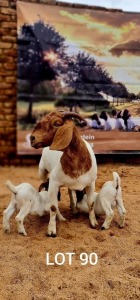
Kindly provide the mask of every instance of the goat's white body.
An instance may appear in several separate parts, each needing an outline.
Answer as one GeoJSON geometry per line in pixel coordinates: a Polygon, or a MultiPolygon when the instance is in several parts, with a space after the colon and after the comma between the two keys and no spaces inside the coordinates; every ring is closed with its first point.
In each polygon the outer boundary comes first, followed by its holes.
{"type": "Polygon", "coordinates": [[[50,150],[49,147],[45,147],[42,152],[42,154],[39,165],[39,173],[40,177],[44,182],[46,181],[48,177],[48,173],[50,174],[54,168],[59,169],[60,167],[60,159],[63,153],[62,151],[50,150]]]}
{"type": "MultiPolygon", "coordinates": [[[[18,214],[16,217],[17,224],[18,228],[18,232],[27,235],[23,223],[24,219],[28,214],[41,216],[50,211],[50,202],[48,199],[48,193],[47,191],[43,191],[39,193],[37,191],[31,184],[27,183],[22,183],[16,186],[15,186],[9,181],[7,181],[6,184],[8,188],[12,193],[11,201],[10,202],[7,208],[7,209],[4,210],[3,215],[3,230],[9,232],[10,232],[10,225],[9,221],[11,216],[12,216],[16,209],[20,212],[18,214]]],[[[61,215],[59,211],[58,210],[58,215],[59,219],[64,220],[63,216],[61,215]]]]}
{"type": "Polygon", "coordinates": [[[49,177],[54,181],[56,181],[59,186],[63,185],[67,187],[72,190],[82,190],[92,182],[96,180],[97,174],[97,168],[95,156],[91,147],[84,139],[86,146],[89,151],[92,161],[92,166],[90,170],[85,174],[82,175],[77,178],[73,178],[65,174],[62,168],[61,164],[60,159],[63,153],[62,151],[50,150],[49,147],[45,147],[43,150],[41,158],[39,165],[39,173],[42,180],[45,181],[47,178],[48,171],[49,173],[49,177]]]}
{"type": "MultiPolygon", "coordinates": [[[[103,229],[108,229],[113,218],[114,213],[113,210],[114,207],[117,206],[120,216],[120,227],[124,227],[125,217],[126,211],[124,207],[122,197],[122,193],[119,175],[115,172],[113,172],[113,176],[114,180],[106,182],[102,187],[99,193],[94,193],[93,195],[94,209],[96,215],[104,215],[105,213],[106,217],[104,223],[102,226],[103,229]]],[[[87,203],[87,197],[85,194],[82,200],[82,201],[77,203],[77,208],[82,212],[88,213],[89,209],[87,203]]]]}

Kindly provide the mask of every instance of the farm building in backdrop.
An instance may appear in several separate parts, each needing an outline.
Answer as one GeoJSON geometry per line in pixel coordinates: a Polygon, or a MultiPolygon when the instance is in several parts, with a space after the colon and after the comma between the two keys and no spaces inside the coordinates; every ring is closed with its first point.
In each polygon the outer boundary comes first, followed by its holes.
{"type": "Polygon", "coordinates": [[[140,14],[104,9],[88,9],[76,7],[56,6],[18,2],[17,7],[18,24],[17,28],[18,36],[18,92],[17,134],[17,146],[18,154],[40,153],[40,150],[34,150],[30,145],[30,134],[34,125],[43,115],[52,111],[64,109],[78,112],[87,120],[87,126],[83,127],[78,126],[82,136],[90,142],[96,153],[115,153],[140,152],[140,132],[134,132],[134,125],[128,126],[129,120],[134,121],[130,124],[140,125],[140,90],[139,81],[140,75],[139,71],[140,67],[140,42],[139,38],[140,22],[140,14]],[[103,121],[105,125],[114,117],[117,124],[118,118],[112,115],[112,111],[119,112],[120,123],[124,122],[124,126],[120,127],[110,128],[106,125],[98,126],[103,121]],[[124,111],[128,113],[127,119],[122,118],[124,111]],[[106,114],[106,119],[102,118],[104,111],[106,114]],[[98,122],[94,119],[98,117],[98,122]]]}

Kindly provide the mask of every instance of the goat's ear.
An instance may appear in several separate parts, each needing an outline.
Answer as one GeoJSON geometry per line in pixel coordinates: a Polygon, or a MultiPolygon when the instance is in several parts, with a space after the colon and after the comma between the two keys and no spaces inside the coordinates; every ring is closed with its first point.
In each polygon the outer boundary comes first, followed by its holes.
{"type": "Polygon", "coordinates": [[[50,147],[50,150],[60,150],[60,151],[66,148],[70,143],[72,139],[73,134],[74,124],[72,121],[66,121],[66,123],[58,128],[53,140],[53,141],[50,147]]]}

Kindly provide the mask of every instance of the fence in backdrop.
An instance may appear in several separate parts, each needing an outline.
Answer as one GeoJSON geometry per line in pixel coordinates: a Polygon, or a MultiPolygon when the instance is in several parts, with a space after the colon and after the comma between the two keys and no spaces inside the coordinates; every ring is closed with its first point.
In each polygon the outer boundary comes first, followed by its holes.
{"type": "Polygon", "coordinates": [[[85,126],[82,124],[77,124],[82,137],[91,143],[95,153],[140,153],[140,87],[139,83],[140,79],[140,41],[139,37],[140,27],[140,14],[109,10],[102,10],[62,6],[53,6],[23,2],[17,2],[18,60],[17,99],[17,148],[18,154],[34,154],[41,153],[41,149],[37,150],[30,147],[30,135],[35,123],[45,114],[50,112],[64,109],[77,112],[85,118],[85,126]]]}

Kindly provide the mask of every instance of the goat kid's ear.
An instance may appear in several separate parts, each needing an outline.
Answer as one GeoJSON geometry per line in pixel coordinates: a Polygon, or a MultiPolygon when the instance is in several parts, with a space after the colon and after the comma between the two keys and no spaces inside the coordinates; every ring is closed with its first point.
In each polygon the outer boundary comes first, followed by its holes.
{"type": "Polygon", "coordinates": [[[57,130],[52,143],[50,147],[50,150],[58,150],[60,151],[66,148],[70,143],[72,139],[73,133],[74,125],[73,121],[67,121],[63,124],[65,125],[60,126],[57,130]]]}

